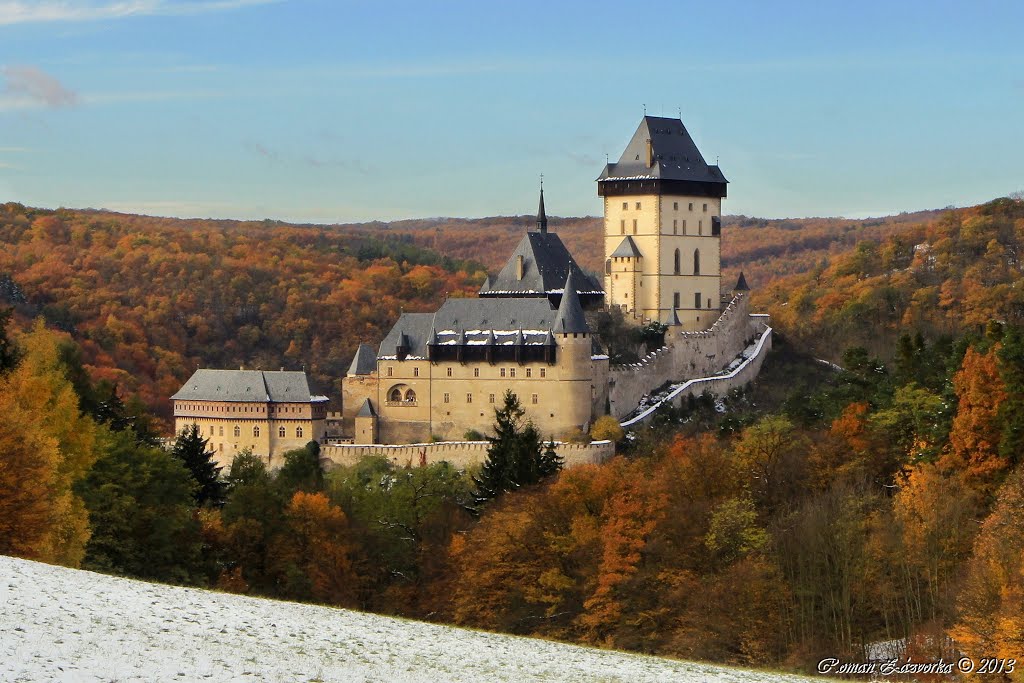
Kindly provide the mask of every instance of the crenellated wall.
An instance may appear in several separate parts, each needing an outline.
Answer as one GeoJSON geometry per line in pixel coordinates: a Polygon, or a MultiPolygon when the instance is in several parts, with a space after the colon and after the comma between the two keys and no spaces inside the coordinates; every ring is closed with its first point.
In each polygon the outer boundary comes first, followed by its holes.
{"type": "Polygon", "coordinates": [[[706,391],[717,396],[723,395],[735,388],[744,386],[754,380],[759,373],[765,357],[771,348],[772,338],[772,328],[767,325],[768,315],[750,315],[753,323],[763,328],[748,356],[729,371],[721,374],[691,379],[677,386],[666,396],[637,415],[621,423],[623,428],[640,427],[650,419],[658,408],[668,403],[678,408],[687,397],[700,395],[706,391]]]}
{"type": "MultiPolygon", "coordinates": [[[[321,459],[325,466],[352,465],[367,455],[382,455],[400,466],[415,466],[446,461],[460,468],[483,463],[486,458],[489,443],[485,441],[462,441],[393,445],[326,445],[321,447],[321,459]]],[[[567,468],[585,464],[600,463],[614,455],[615,445],[609,441],[596,441],[586,444],[563,442],[555,442],[556,450],[564,460],[567,468]]]]}
{"type": "Polygon", "coordinates": [[[689,378],[710,376],[724,368],[743,351],[764,324],[761,316],[752,316],[749,312],[749,298],[742,293],[736,295],[725,308],[717,321],[708,330],[684,332],[678,328],[670,328],[666,335],[666,345],[633,364],[611,367],[609,373],[609,401],[612,416],[621,419],[634,411],[642,398],[668,382],[679,382],[689,378]]]}

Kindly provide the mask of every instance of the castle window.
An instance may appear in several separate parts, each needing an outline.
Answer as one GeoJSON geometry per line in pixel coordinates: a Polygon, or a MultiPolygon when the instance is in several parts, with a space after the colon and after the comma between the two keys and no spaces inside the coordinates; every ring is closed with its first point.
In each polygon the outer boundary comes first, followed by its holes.
{"type": "Polygon", "coordinates": [[[218,435],[222,437],[224,436],[224,430],[223,426],[220,426],[218,429],[219,434],[218,435]]]}
{"type": "Polygon", "coordinates": [[[447,404],[448,403],[450,403],[450,394],[448,393],[444,393],[443,396],[443,402],[447,404]]]}
{"type": "Polygon", "coordinates": [[[540,376],[541,378],[545,378],[546,376],[546,370],[545,368],[541,368],[540,371],[540,376]]]}
{"type": "Polygon", "coordinates": [[[538,404],[538,394],[534,393],[531,397],[531,402],[534,406],[538,404]]]}
{"type": "Polygon", "coordinates": [[[509,377],[511,378],[515,378],[516,376],[516,369],[514,368],[510,368],[509,371],[509,377]]]}
{"type": "Polygon", "coordinates": [[[506,375],[506,370],[505,368],[501,368],[500,371],[500,377],[504,378],[506,375]]]}
{"type": "Polygon", "coordinates": [[[707,308],[711,308],[711,300],[709,297],[707,300],[707,308]]]}
{"type": "Polygon", "coordinates": [[[622,207],[623,210],[628,210],[628,202],[623,202],[622,207]]]}
{"type": "Polygon", "coordinates": [[[606,259],[605,268],[605,273],[609,275],[612,271],[612,260],[610,259],[606,259]]]}
{"type": "Polygon", "coordinates": [[[702,224],[703,224],[702,220],[698,220],[698,235],[703,235],[702,224]]]}
{"type": "Polygon", "coordinates": [[[674,252],[674,274],[678,275],[681,274],[681,261],[680,250],[676,249],[674,252]]]}
{"type": "Polygon", "coordinates": [[[233,430],[235,438],[239,438],[241,434],[240,426],[236,425],[235,425],[233,430]]]}
{"type": "Polygon", "coordinates": [[[398,387],[394,387],[389,394],[388,401],[391,402],[402,402],[402,390],[398,387]]]}
{"type": "Polygon", "coordinates": [[[677,229],[678,231],[678,219],[673,219],[673,235],[678,234],[677,229]]]}
{"type": "Polygon", "coordinates": [[[219,445],[219,449],[222,453],[223,451],[224,444],[220,443],[219,445]]]}
{"type": "Polygon", "coordinates": [[[526,375],[526,378],[531,378],[532,376],[532,369],[528,368],[527,367],[525,371],[526,375]]]}
{"type": "Polygon", "coordinates": [[[699,293],[695,293],[695,308],[700,309],[702,301],[702,297],[701,293],[697,292],[699,293]]]}
{"type": "Polygon", "coordinates": [[[254,426],[253,429],[253,437],[257,439],[260,435],[260,430],[259,426],[254,426]]]}
{"type": "Polygon", "coordinates": [[[686,219],[683,219],[682,223],[683,233],[685,236],[687,227],[687,223],[686,219]]]}
{"type": "Polygon", "coordinates": [[[629,295],[628,291],[627,293],[626,291],[623,296],[624,296],[625,299],[628,299],[629,295]]]}
{"type": "Polygon", "coordinates": [[[279,438],[285,438],[286,434],[286,429],[284,426],[280,426],[278,432],[279,438]]]}
{"type": "Polygon", "coordinates": [[[689,211],[693,211],[693,203],[691,202],[689,202],[688,209],[689,211]]]}
{"type": "Polygon", "coordinates": [[[296,438],[302,438],[303,436],[303,429],[300,425],[300,427],[296,427],[296,438]]]}
{"type": "Polygon", "coordinates": [[[705,214],[708,210],[708,205],[709,204],[705,203],[703,205],[703,212],[705,212],[705,214]]]}
{"type": "Polygon", "coordinates": [[[679,209],[679,205],[678,202],[674,202],[673,205],[673,209],[677,211],[679,209]]]}
{"type": "Polygon", "coordinates": [[[210,435],[213,436],[214,434],[214,426],[211,425],[210,428],[210,435]]]}
{"type": "Polygon", "coordinates": [[[386,375],[389,377],[393,376],[393,367],[389,366],[388,365],[386,375]]]}
{"type": "Polygon", "coordinates": [[[415,368],[413,368],[413,376],[415,377],[419,377],[419,368],[417,367],[415,368]]]}
{"type": "Polygon", "coordinates": [[[472,402],[472,395],[471,393],[467,393],[466,398],[466,402],[469,404],[473,403],[472,402]]]}
{"type": "Polygon", "coordinates": [[[495,394],[491,393],[490,395],[489,393],[489,403],[494,404],[495,402],[495,394]]]}
{"type": "Polygon", "coordinates": [[[694,275],[700,275],[700,256],[699,249],[695,249],[693,259],[694,275]]]}
{"type": "Polygon", "coordinates": [[[675,292],[673,296],[673,307],[676,309],[680,308],[680,294],[679,292],[675,292]]]}
{"type": "Polygon", "coordinates": [[[452,378],[453,372],[452,368],[447,368],[447,376],[452,378]]]}
{"type": "Polygon", "coordinates": [[[480,374],[479,368],[474,368],[474,377],[478,377],[477,378],[481,375],[480,374]]]}
{"type": "Polygon", "coordinates": [[[632,231],[634,235],[637,234],[637,219],[633,219],[632,226],[632,231]]]}
{"type": "Polygon", "coordinates": [[[406,391],[405,398],[405,402],[416,402],[416,394],[411,388],[406,391]]]}
{"type": "Polygon", "coordinates": [[[636,202],[635,205],[636,210],[640,210],[641,208],[641,202],[636,202]]]}
{"type": "Polygon", "coordinates": [[[625,234],[625,219],[621,219],[620,222],[620,234],[625,234]]]}

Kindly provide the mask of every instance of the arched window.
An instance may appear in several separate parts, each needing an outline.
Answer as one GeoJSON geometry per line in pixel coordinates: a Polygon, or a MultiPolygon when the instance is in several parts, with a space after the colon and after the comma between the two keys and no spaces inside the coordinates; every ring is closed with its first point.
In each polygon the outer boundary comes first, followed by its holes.
{"type": "Polygon", "coordinates": [[[234,437],[238,438],[239,437],[240,437],[241,432],[240,428],[237,424],[234,428],[234,437]]]}
{"type": "Polygon", "coordinates": [[[284,426],[280,426],[278,432],[280,438],[284,438],[286,435],[286,429],[284,426]]]}
{"type": "Polygon", "coordinates": [[[695,249],[693,258],[694,262],[694,270],[693,268],[694,275],[700,275],[700,256],[699,249],[695,249]]]}
{"type": "Polygon", "coordinates": [[[399,387],[395,387],[390,391],[388,400],[392,402],[402,402],[402,392],[399,387]]]}
{"type": "Polygon", "coordinates": [[[674,253],[674,274],[678,275],[681,274],[681,261],[680,250],[676,249],[674,253]]]}
{"type": "Polygon", "coordinates": [[[253,437],[259,438],[260,434],[260,430],[259,426],[254,426],[253,429],[253,437]]]}
{"type": "Polygon", "coordinates": [[[301,426],[296,428],[296,438],[302,438],[303,436],[303,429],[301,426]]]}
{"type": "Polygon", "coordinates": [[[415,392],[411,388],[406,391],[405,397],[405,402],[415,402],[416,398],[415,392]]]}

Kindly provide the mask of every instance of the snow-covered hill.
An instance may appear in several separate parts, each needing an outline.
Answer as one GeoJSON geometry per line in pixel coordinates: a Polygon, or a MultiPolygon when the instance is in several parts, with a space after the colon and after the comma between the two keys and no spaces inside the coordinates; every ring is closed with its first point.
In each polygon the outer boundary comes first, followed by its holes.
{"type": "Polygon", "coordinates": [[[701,681],[739,683],[812,680],[803,678],[696,664],[427,624],[349,611],[146,583],[0,556],[0,681],[386,681],[390,683],[462,681],[701,681]]]}

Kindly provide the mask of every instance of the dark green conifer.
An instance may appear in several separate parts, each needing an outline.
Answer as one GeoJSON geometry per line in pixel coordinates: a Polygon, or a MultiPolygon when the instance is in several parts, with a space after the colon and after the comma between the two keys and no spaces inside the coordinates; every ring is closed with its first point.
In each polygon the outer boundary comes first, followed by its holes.
{"type": "Polygon", "coordinates": [[[212,460],[213,452],[209,449],[208,440],[202,436],[197,425],[193,424],[184,428],[178,436],[170,453],[184,464],[197,484],[194,495],[196,505],[219,507],[224,504],[225,485],[220,476],[221,468],[212,460]]]}

